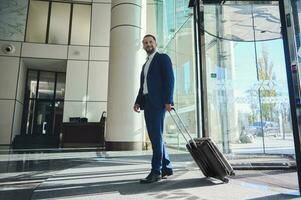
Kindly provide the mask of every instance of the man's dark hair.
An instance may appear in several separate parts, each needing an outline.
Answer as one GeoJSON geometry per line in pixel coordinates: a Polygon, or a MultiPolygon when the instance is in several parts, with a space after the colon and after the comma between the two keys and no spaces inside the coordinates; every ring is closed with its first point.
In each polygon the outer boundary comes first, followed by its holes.
{"type": "Polygon", "coordinates": [[[143,40],[147,37],[152,37],[155,41],[156,43],[156,39],[154,35],[148,34],[144,36],[143,40]]]}

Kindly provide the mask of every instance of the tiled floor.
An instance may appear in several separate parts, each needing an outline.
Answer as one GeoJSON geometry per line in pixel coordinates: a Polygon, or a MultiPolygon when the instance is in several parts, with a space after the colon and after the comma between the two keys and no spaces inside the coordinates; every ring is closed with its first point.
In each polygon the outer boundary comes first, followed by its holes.
{"type": "Polygon", "coordinates": [[[196,166],[187,152],[181,152],[173,151],[171,157],[175,170],[175,174],[167,179],[156,183],[143,185],[139,183],[139,179],[143,178],[147,175],[150,165],[149,163],[151,158],[150,152],[71,152],[2,154],[0,156],[0,200],[53,199],[104,199],[109,200],[120,199],[124,200],[131,199],[184,199],[188,200],[209,199],[301,199],[298,195],[297,175],[295,170],[236,170],[236,176],[232,177],[228,184],[224,184],[217,180],[205,178],[196,166]]]}

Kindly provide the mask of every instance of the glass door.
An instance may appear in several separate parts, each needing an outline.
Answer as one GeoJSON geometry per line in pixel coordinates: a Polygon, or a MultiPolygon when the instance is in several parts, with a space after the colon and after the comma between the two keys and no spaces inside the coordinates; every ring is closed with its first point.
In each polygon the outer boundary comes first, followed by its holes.
{"type": "Polygon", "coordinates": [[[243,154],[294,154],[294,146],[286,72],[283,42],[281,34],[281,25],[278,1],[227,1],[215,3],[208,3],[204,2],[200,7],[203,24],[200,28],[203,33],[200,37],[202,57],[202,73],[204,112],[206,118],[203,122],[206,129],[204,135],[212,138],[217,143],[224,153],[243,154]]]}
{"type": "Polygon", "coordinates": [[[293,134],[294,138],[295,152],[295,157],[297,164],[297,168],[299,187],[299,193],[301,190],[301,153],[300,144],[301,122],[301,109],[300,70],[300,60],[301,56],[300,49],[300,36],[301,36],[300,32],[301,0],[293,0],[291,1],[279,1],[279,5],[280,9],[282,24],[282,32],[284,40],[284,46],[286,62],[286,69],[288,79],[289,91],[291,110],[291,115],[293,134]]]}
{"type": "Polygon", "coordinates": [[[239,165],[244,164],[249,167],[253,168],[255,162],[257,168],[273,169],[270,164],[275,164],[282,168],[281,165],[296,160],[299,186],[301,192],[301,160],[300,149],[301,117],[301,105],[300,74],[299,65],[301,56],[300,49],[300,26],[301,0],[274,0],[270,1],[250,0],[231,1],[217,0],[201,0],[197,1],[191,0],[189,5],[194,8],[195,28],[198,32],[195,37],[198,44],[198,65],[200,69],[199,83],[202,117],[201,121],[202,133],[200,137],[204,136],[211,137],[228,157],[231,163],[239,165]]]}
{"type": "Polygon", "coordinates": [[[22,134],[29,135],[59,135],[61,130],[62,119],[63,113],[64,97],[65,83],[65,73],[42,71],[29,69],[27,75],[27,80],[24,104],[24,108],[22,128],[22,134]]]}

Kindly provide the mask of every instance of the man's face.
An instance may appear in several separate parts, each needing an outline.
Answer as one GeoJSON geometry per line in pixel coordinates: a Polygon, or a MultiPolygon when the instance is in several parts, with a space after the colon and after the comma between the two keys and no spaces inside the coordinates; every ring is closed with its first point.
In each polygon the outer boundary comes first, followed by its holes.
{"type": "Polygon", "coordinates": [[[157,45],[155,40],[151,37],[145,37],[143,40],[143,46],[144,50],[148,53],[146,54],[152,54],[155,50],[157,45]]]}

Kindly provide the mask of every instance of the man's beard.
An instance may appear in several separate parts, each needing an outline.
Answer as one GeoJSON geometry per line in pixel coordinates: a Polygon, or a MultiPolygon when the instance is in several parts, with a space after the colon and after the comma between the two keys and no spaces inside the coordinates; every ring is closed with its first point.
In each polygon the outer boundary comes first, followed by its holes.
{"type": "Polygon", "coordinates": [[[146,49],[147,54],[149,54],[149,55],[155,52],[155,48],[151,48],[153,49],[148,49],[150,50],[146,49]]]}

